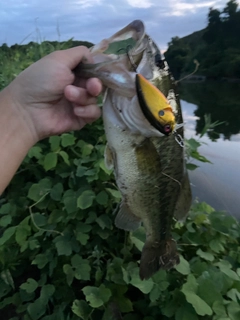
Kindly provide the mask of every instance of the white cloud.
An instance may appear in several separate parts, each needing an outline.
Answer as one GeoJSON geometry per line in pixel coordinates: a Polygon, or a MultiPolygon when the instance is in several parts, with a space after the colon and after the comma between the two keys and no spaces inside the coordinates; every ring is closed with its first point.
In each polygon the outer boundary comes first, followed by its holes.
{"type": "Polygon", "coordinates": [[[138,8],[149,8],[153,5],[151,1],[147,0],[127,0],[128,4],[133,7],[138,8]]]}
{"type": "Polygon", "coordinates": [[[182,16],[186,15],[190,13],[194,14],[195,13],[200,9],[204,8],[208,8],[213,7],[216,3],[216,1],[207,1],[199,3],[189,3],[182,1],[171,0],[170,2],[169,0],[169,5],[170,9],[168,13],[165,14],[168,16],[182,16]]]}

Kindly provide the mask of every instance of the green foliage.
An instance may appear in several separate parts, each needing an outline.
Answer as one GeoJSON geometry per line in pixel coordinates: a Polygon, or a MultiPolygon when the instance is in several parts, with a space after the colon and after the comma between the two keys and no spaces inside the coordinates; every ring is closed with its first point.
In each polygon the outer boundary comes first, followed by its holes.
{"type": "MultiPolygon", "coordinates": [[[[21,167],[0,200],[0,311],[2,319],[43,320],[77,320],[121,319],[128,320],[140,319],[147,320],[161,319],[180,320],[212,319],[217,320],[228,319],[232,320],[239,319],[240,264],[239,225],[235,219],[221,212],[217,212],[205,203],[196,203],[192,208],[186,222],[176,222],[173,229],[174,236],[179,246],[180,264],[174,269],[168,272],[161,270],[150,279],[141,282],[139,275],[139,260],[145,237],[143,227],[132,233],[116,229],[113,223],[114,217],[112,213],[120,200],[120,194],[115,185],[113,174],[105,167],[103,158],[106,141],[101,120],[77,132],[65,134],[47,139],[40,142],[30,150],[21,167]]],[[[198,142],[189,139],[189,144],[196,157],[198,142]]]]}

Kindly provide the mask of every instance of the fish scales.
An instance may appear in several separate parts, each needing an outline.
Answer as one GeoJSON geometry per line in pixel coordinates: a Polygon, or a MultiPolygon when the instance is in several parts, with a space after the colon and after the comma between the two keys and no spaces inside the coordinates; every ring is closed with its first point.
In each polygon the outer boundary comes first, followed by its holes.
{"type": "MultiPolygon", "coordinates": [[[[143,22],[135,21],[116,34],[117,39],[125,39],[126,33],[131,34],[136,41],[135,47],[121,56],[101,54],[101,43],[91,49],[96,65],[82,66],[76,71],[87,77],[96,76],[100,78],[105,86],[105,95],[103,103],[103,114],[104,126],[108,143],[105,152],[105,158],[106,166],[114,170],[117,185],[122,195],[122,200],[117,212],[115,223],[117,227],[130,231],[136,230],[143,223],[146,233],[146,240],[142,252],[140,264],[140,279],[147,279],[160,269],[170,269],[179,262],[176,244],[171,235],[171,228],[174,216],[183,217],[188,212],[191,202],[191,192],[184,158],[182,116],[180,104],[174,83],[166,62],[159,60],[160,52],[156,45],[145,33],[143,22]],[[158,93],[148,86],[147,80],[161,91],[159,95],[159,104],[145,93],[152,93],[158,98],[158,93]],[[169,114],[174,113],[175,122],[166,123],[165,110],[167,110],[169,120],[169,114]],[[138,85],[135,85],[136,71],[141,75],[138,85]],[[151,115],[153,104],[155,109],[151,115]],[[144,88],[140,87],[143,80],[144,88]],[[96,63],[102,59],[103,63],[96,63]],[[159,120],[155,117],[159,113],[159,120]],[[155,118],[152,123],[153,113],[155,118]],[[141,103],[137,98],[141,97],[141,103]]],[[[114,35],[110,38],[104,40],[104,52],[107,42],[114,42],[114,35]]]]}

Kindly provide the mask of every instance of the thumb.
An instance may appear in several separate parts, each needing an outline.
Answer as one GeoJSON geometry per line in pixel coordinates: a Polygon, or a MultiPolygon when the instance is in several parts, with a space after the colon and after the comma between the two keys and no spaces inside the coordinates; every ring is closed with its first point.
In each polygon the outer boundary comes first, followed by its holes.
{"type": "Polygon", "coordinates": [[[60,51],[59,54],[59,60],[66,65],[72,70],[80,63],[83,59],[90,63],[94,61],[93,60],[91,56],[91,54],[88,48],[84,46],[80,46],[76,47],[60,51]]]}

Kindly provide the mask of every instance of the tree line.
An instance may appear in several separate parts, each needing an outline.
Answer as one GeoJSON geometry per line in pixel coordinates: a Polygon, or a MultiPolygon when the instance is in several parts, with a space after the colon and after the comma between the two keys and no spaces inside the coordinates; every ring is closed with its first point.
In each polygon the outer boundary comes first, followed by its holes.
{"type": "Polygon", "coordinates": [[[176,37],[172,38],[167,51],[165,53],[165,57],[169,64],[175,77],[178,78],[191,72],[194,68],[193,60],[196,59],[201,63],[197,73],[205,76],[210,79],[233,78],[240,78],[240,11],[236,0],[231,0],[226,3],[225,7],[221,10],[211,7],[208,14],[208,24],[206,28],[183,38],[176,37]]]}

